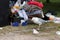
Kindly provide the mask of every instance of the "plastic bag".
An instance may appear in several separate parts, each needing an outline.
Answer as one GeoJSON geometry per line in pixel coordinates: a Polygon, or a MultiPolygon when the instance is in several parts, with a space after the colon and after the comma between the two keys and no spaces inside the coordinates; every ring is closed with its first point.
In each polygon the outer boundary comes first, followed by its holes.
{"type": "Polygon", "coordinates": [[[60,23],[60,17],[56,17],[53,22],[56,23],[60,23]]]}

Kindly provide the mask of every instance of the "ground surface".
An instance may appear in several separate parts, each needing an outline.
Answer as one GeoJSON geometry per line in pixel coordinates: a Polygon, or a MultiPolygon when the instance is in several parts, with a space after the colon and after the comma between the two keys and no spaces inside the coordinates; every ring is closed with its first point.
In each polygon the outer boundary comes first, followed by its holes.
{"type": "Polygon", "coordinates": [[[38,25],[32,24],[30,24],[26,26],[20,26],[16,27],[10,26],[3,27],[3,29],[0,29],[0,40],[60,40],[60,35],[58,35],[57,36],[56,31],[59,31],[60,29],[60,24],[48,23],[46,23],[42,25],[41,26],[39,33],[40,34],[34,35],[32,32],[32,28],[37,28],[38,25]]]}
{"type": "Polygon", "coordinates": [[[35,35],[24,35],[23,33],[23,35],[19,33],[9,33],[3,36],[0,36],[0,40],[60,40],[60,36],[54,35],[53,37],[52,35],[48,36],[41,36],[43,34],[38,35],[40,36],[35,35]]]}

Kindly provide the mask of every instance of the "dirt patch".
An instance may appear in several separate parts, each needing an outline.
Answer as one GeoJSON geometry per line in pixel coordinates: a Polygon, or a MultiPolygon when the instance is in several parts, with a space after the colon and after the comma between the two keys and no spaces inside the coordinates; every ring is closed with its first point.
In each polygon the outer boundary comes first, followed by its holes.
{"type": "Polygon", "coordinates": [[[39,25],[32,24],[25,26],[20,26],[19,27],[7,26],[2,28],[4,29],[0,30],[0,40],[60,40],[60,36],[56,34],[56,31],[60,29],[60,24],[47,23],[42,25],[41,26],[39,33],[39,34],[36,35],[32,34],[32,28],[34,28],[38,26],[39,25]]]}
{"type": "Polygon", "coordinates": [[[47,33],[40,33],[40,35],[27,34],[21,34],[20,32],[18,33],[14,32],[10,33],[12,32],[8,33],[4,35],[0,36],[0,40],[60,40],[60,36],[56,35],[49,35],[49,36],[45,34],[49,34],[47,33]],[[44,35],[46,36],[41,36],[44,35]]]}

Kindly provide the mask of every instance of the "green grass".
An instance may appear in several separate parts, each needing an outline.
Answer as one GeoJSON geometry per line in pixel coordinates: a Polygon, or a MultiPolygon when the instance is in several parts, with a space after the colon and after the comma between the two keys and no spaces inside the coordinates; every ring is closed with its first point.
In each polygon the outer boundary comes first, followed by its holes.
{"type": "MultiPolygon", "coordinates": [[[[50,2],[60,2],[60,0],[50,0],[50,2]]],[[[41,2],[46,2],[46,0],[37,0],[41,2]]]]}
{"type": "Polygon", "coordinates": [[[43,10],[44,10],[45,13],[47,10],[52,10],[56,12],[57,16],[60,16],[60,0],[50,0],[50,3],[46,3],[46,0],[39,0],[37,1],[43,2],[44,6],[43,10]]]}

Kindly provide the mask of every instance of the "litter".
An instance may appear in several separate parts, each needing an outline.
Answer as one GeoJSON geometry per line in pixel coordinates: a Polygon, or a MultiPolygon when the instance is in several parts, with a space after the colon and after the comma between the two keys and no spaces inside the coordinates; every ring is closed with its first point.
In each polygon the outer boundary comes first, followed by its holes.
{"type": "Polygon", "coordinates": [[[57,31],[56,34],[59,35],[60,35],[60,31],[57,31]]]}
{"type": "Polygon", "coordinates": [[[15,27],[19,26],[19,23],[17,22],[13,22],[11,25],[15,27]]]}
{"type": "Polygon", "coordinates": [[[33,29],[33,34],[39,34],[39,32],[35,29],[33,29]]]}
{"type": "Polygon", "coordinates": [[[0,30],[4,29],[0,27],[0,30]]]}
{"type": "Polygon", "coordinates": [[[53,22],[56,23],[60,23],[60,18],[58,17],[56,17],[53,22]]]}
{"type": "Polygon", "coordinates": [[[22,19],[20,24],[23,26],[26,26],[27,25],[27,21],[23,20],[22,19]]]}

